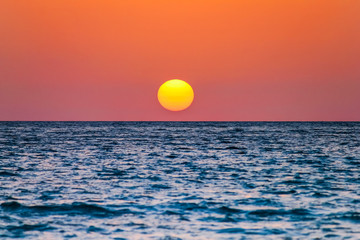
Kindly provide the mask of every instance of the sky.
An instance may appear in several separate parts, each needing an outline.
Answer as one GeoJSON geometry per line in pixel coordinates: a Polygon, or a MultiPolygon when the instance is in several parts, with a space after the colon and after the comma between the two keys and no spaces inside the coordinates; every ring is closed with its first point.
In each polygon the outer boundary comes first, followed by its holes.
{"type": "Polygon", "coordinates": [[[0,0],[0,120],[39,120],[144,121],[356,121],[360,120],[360,0],[148,0],[0,0]],[[163,82],[177,78],[187,82],[194,88],[195,96],[193,104],[185,111],[173,112],[163,109],[157,99],[157,90],[163,82]]]}

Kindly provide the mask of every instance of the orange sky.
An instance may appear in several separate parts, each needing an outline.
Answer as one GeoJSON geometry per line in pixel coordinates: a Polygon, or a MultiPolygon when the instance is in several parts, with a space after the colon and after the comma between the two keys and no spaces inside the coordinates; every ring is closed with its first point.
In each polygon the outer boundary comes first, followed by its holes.
{"type": "Polygon", "coordinates": [[[360,120],[360,0],[354,0],[135,0],[0,0],[0,120],[240,120],[360,120]],[[157,101],[157,90],[162,83],[173,78],[183,79],[193,86],[196,99],[190,108],[182,112],[170,112],[162,108],[157,101]]]}

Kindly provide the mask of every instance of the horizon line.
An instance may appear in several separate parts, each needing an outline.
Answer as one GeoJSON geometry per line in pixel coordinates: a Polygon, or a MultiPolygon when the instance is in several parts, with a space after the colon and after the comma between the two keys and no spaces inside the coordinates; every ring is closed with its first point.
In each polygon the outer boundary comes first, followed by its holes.
{"type": "Polygon", "coordinates": [[[0,122],[360,122],[360,120],[0,120],[0,122]]]}

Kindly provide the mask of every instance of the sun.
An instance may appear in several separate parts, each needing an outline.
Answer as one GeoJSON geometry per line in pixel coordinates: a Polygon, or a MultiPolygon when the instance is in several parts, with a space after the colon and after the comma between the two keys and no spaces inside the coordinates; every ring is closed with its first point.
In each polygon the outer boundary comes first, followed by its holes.
{"type": "Polygon", "coordinates": [[[168,81],[167,81],[161,85],[158,91],[158,100],[161,105],[166,109],[172,111],[181,111],[186,109],[192,104],[194,97],[194,92],[192,88],[189,84],[182,80],[178,79],[173,79],[168,81]]]}

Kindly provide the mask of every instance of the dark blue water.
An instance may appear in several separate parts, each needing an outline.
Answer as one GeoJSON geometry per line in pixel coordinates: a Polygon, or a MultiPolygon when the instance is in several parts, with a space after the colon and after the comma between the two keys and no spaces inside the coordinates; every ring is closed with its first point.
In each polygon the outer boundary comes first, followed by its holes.
{"type": "Polygon", "coordinates": [[[360,239],[360,123],[299,123],[273,122],[269,123],[221,122],[0,122],[0,239],[24,238],[29,239],[235,239],[360,239]]]}

